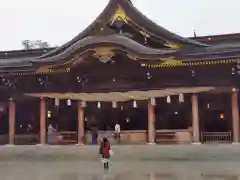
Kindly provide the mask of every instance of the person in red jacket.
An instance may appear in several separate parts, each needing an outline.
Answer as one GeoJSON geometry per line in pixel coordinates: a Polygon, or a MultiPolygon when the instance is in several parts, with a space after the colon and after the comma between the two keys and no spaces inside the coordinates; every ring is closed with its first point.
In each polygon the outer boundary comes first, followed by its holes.
{"type": "Polygon", "coordinates": [[[110,143],[106,137],[104,137],[102,141],[100,146],[99,153],[103,161],[105,171],[106,170],[110,169],[109,168],[109,160],[112,154],[111,148],[110,147],[110,143]]]}

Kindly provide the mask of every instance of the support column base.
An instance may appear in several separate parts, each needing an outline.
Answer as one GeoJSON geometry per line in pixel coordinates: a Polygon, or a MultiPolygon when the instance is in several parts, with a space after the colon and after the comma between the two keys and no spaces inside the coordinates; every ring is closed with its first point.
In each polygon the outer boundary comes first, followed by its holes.
{"type": "Polygon", "coordinates": [[[84,146],[84,143],[76,143],[78,144],[74,144],[77,146],[84,146]]]}
{"type": "Polygon", "coordinates": [[[49,144],[43,144],[39,143],[41,144],[35,144],[38,146],[45,146],[49,144]]]}
{"type": "Polygon", "coordinates": [[[156,145],[156,143],[154,142],[148,142],[147,145],[156,145]]]}
{"type": "Polygon", "coordinates": [[[203,143],[199,142],[193,142],[190,144],[195,145],[201,145],[203,143]]]}
{"type": "Polygon", "coordinates": [[[8,144],[4,145],[4,147],[14,147],[16,145],[14,144],[8,144]]]}

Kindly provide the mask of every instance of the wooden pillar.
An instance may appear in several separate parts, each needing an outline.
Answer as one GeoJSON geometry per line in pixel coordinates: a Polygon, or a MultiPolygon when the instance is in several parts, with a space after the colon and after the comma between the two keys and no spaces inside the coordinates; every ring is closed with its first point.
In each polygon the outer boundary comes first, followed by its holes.
{"type": "Polygon", "coordinates": [[[40,144],[46,144],[46,101],[45,99],[41,99],[40,102],[40,144]]]}
{"type": "Polygon", "coordinates": [[[10,98],[9,105],[9,143],[10,145],[14,145],[15,133],[15,102],[11,99],[10,98]]]}
{"type": "Polygon", "coordinates": [[[84,143],[84,107],[82,107],[81,101],[78,101],[78,107],[77,105],[78,109],[77,107],[78,115],[78,130],[77,141],[79,145],[85,144],[84,143]]]}
{"type": "Polygon", "coordinates": [[[155,109],[153,105],[152,106],[150,99],[148,102],[148,143],[151,144],[155,144],[155,113],[154,109],[155,109]]]}
{"type": "Polygon", "coordinates": [[[239,144],[239,116],[238,101],[238,96],[237,91],[233,91],[231,96],[232,112],[232,120],[233,136],[233,143],[237,144],[238,142],[239,144]]]}
{"type": "Polygon", "coordinates": [[[200,144],[200,140],[199,125],[199,120],[198,105],[198,98],[196,94],[192,94],[191,100],[192,102],[192,121],[193,137],[193,144],[200,144]]]}

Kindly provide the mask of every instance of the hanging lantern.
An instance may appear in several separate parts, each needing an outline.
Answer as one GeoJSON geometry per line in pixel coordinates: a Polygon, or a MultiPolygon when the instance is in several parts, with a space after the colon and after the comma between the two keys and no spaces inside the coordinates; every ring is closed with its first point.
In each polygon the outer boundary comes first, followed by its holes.
{"type": "Polygon", "coordinates": [[[207,109],[209,109],[210,108],[210,104],[208,102],[207,104],[207,109]]]}
{"type": "Polygon", "coordinates": [[[85,108],[87,105],[85,101],[81,101],[81,107],[85,108]]]}
{"type": "Polygon", "coordinates": [[[232,88],[232,92],[236,92],[238,90],[236,88],[232,88]]]}
{"type": "Polygon", "coordinates": [[[117,108],[117,102],[113,101],[115,102],[112,102],[112,106],[113,108],[117,108]]]}
{"type": "Polygon", "coordinates": [[[184,102],[184,95],[183,94],[179,94],[179,101],[180,103],[184,102]]]}
{"type": "Polygon", "coordinates": [[[135,101],[133,101],[133,107],[136,108],[137,108],[137,102],[135,101]]]}
{"type": "Polygon", "coordinates": [[[225,119],[225,116],[222,112],[219,116],[220,119],[225,119]]]}
{"type": "Polygon", "coordinates": [[[5,109],[4,106],[0,106],[0,112],[4,112],[5,109]]]}
{"type": "Polygon", "coordinates": [[[60,102],[58,98],[55,98],[55,106],[59,106],[60,104],[60,102]]]}
{"type": "Polygon", "coordinates": [[[123,111],[123,106],[121,106],[121,111],[123,111]]]}
{"type": "Polygon", "coordinates": [[[195,77],[195,70],[191,70],[192,77],[195,77]]]}
{"type": "Polygon", "coordinates": [[[152,98],[150,99],[151,105],[156,106],[156,99],[154,98],[152,98]]]}
{"type": "Polygon", "coordinates": [[[171,103],[171,97],[169,96],[167,96],[167,103],[171,103]]]}
{"type": "Polygon", "coordinates": [[[101,109],[99,108],[101,108],[101,103],[99,101],[97,104],[97,108],[101,109]]]}
{"type": "Polygon", "coordinates": [[[71,106],[71,100],[69,98],[67,101],[67,106],[71,106]]]}
{"type": "Polygon", "coordinates": [[[50,118],[52,117],[52,115],[51,111],[47,111],[47,117],[50,118]]]}

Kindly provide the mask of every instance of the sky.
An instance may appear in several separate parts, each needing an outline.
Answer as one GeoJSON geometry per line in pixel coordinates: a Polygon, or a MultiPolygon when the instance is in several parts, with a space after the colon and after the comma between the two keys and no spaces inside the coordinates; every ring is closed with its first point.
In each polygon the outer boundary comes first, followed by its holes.
{"type": "MultiPolygon", "coordinates": [[[[107,4],[109,0],[25,0],[0,0],[0,50],[5,50],[22,49],[21,42],[23,40],[41,40],[49,42],[53,46],[59,46],[73,38],[75,36],[90,24],[99,14],[107,4]]],[[[164,27],[173,32],[186,37],[193,36],[193,29],[196,29],[197,36],[232,33],[240,33],[240,0],[132,0],[133,4],[144,14],[159,25],[164,27]]]]}

